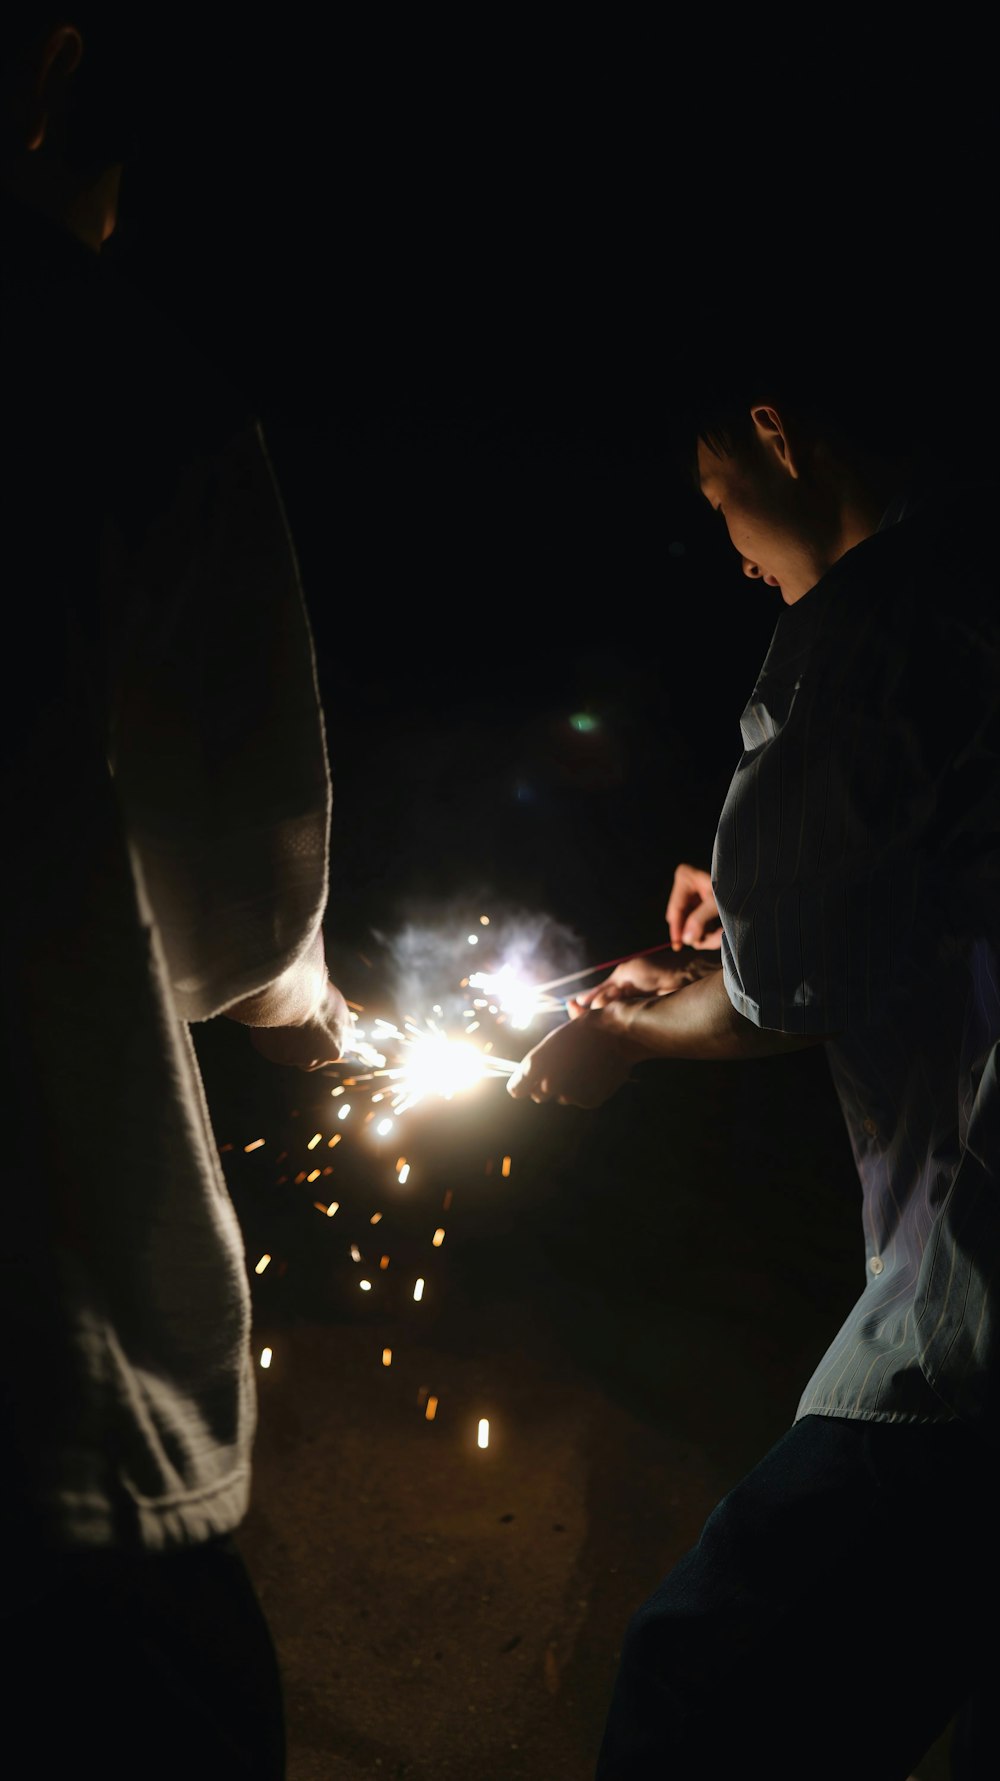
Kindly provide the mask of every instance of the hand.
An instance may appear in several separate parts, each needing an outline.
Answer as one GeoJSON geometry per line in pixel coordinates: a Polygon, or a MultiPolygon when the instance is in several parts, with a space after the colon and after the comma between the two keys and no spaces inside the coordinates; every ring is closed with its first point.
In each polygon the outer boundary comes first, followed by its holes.
{"type": "Polygon", "coordinates": [[[249,1029],[252,1044],[269,1061],[294,1067],[306,1072],[315,1071],[340,1060],[348,1046],[348,1038],[354,1023],[354,1017],[339,989],[328,980],[323,1004],[313,1017],[300,1025],[279,1027],[253,1027],[249,1029]]]}
{"type": "Polygon", "coordinates": [[[686,944],[695,949],[721,949],[722,931],[709,872],[681,863],[676,869],[672,887],[665,913],[674,949],[686,944]]]}
{"type": "Polygon", "coordinates": [[[685,960],[666,964],[645,956],[637,956],[619,963],[607,978],[591,989],[582,991],[567,1001],[567,1010],[571,1018],[577,1018],[589,1008],[603,1008],[613,1001],[672,993],[718,968],[721,961],[693,954],[685,960]]]}
{"type": "Polygon", "coordinates": [[[598,1107],[627,1081],[638,1056],[622,1029],[616,1027],[612,1019],[585,1009],[575,1018],[550,1033],[527,1053],[507,1083],[507,1091],[515,1099],[530,1098],[537,1103],[555,1100],[561,1104],[589,1108],[598,1107]]]}

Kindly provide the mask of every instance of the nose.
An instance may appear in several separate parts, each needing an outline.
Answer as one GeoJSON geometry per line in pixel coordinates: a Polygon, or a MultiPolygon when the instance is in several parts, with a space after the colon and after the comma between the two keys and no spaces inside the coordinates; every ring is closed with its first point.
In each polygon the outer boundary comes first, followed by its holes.
{"type": "Polygon", "coordinates": [[[743,572],[746,576],[753,579],[761,577],[761,571],[758,565],[749,559],[742,557],[741,561],[743,572]]]}

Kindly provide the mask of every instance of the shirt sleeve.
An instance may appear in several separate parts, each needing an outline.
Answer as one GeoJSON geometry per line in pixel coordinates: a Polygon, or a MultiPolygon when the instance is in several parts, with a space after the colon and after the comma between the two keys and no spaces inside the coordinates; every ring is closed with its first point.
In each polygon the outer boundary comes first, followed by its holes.
{"type": "Polygon", "coordinates": [[[321,921],[327,899],[331,787],[312,633],[282,503],[259,424],[246,422],[224,441],[202,449],[184,467],[169,495],[138,539],[111,522],[106,530],[105,577],[109,638],[109,758],[142,907],[160,935],[178,1014],[190,1021],[205,1020],[274,980],[306,949],[321,921]]]}

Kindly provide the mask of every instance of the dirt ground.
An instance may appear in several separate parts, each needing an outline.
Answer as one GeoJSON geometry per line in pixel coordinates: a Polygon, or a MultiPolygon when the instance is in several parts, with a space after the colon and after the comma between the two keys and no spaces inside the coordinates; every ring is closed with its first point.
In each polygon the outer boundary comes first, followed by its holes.
{"type": "MultiPolygon", "coordinates": [[[[255,1351],[272,1350],[261,1370],[254,1502],[240,1539],[279,1647],[287,1697],[290,1781],[590,1781],[627,1617],[692,1541],[717,1499],[788,1425],[801,1387],[854,1294],[859,1261],[857,1187],[823,1057],[816,1052],[754,1066],[652,1066],[597,1113],[515,1104],[495,1082],[465,1114],[450,1103],[407,1128],[413,1172],[407,1187],[343,1143],[318,1180],[296,1184],[318,1129],[328,1150],[330,1110],[279,1073],[243,1074],[239,1094],[224,1082],[229,1034],[204,1063],[231,1185],[251,1258],[272,1257],[255,1281],[255,1351]],[[480,1419],[489,1419],[488,1446],[478,1445],[480,1419]]],[[[943,1742],[920,1765],[920,1781],[947,1781],[943,1742]]]]}

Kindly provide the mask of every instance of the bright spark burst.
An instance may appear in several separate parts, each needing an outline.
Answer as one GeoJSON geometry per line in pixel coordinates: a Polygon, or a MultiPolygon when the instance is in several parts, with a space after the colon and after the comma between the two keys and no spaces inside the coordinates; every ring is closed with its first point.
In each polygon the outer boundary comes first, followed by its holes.
{"type": "Polygon", "coordinates": [[[424,1029],[407,1020],[402,1027],[390,1028],[388,1022],[380,1022],[382,1038],[396,1041],[402,1061],[373,1071],[372,1075],[384,1078],[391,1083],[390,1100],[394,1113],[400,1115],[430,1096],[449,1100],[490,1077],[506,1077],[518,1066],[513,1060],[495,1058],[463,1037],[454,1039],[433,1021],[428,1021],[424,1029]]]}
{"type": "Polygon", "coordinates": [[[511,1028],[525,1030],[539,1014],[553,1011],[551,1000],[542,988],[522,977],[511,964],[505,963],[498,971],[473,973],[469,979],[470,987],[481,989],[495,1000],[499,1008],[507,1017],[511,1028]]]}

